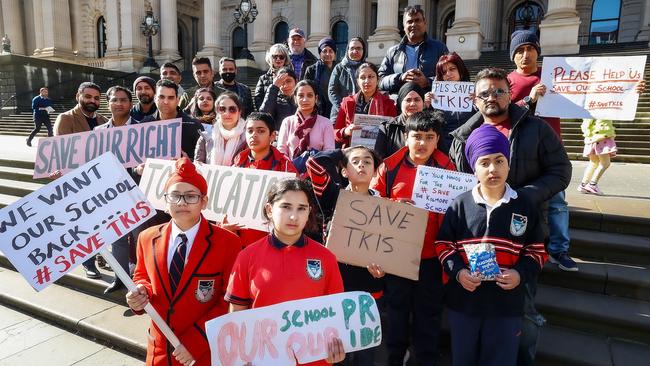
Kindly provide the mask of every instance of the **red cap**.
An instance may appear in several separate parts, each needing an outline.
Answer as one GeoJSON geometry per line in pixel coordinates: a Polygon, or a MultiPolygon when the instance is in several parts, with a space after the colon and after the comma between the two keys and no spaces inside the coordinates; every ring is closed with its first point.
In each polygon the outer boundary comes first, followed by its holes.
{"type": "Polygon", "coordinates": [[[175,170],[169,177],[164,188],[166,192],[170,185],[181,182],[190,184],[194,186],[199,190],[201,194],[206,195],[207,193],[207,183],[205,179],[196,169],[195,165],[187,158],[184,157],[177,160],[175,166],[175,170]]]}

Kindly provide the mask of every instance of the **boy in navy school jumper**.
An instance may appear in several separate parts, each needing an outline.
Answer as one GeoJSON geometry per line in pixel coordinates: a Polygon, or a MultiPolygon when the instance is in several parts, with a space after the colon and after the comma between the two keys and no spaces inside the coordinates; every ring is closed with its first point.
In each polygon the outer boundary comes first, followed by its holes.
{"type": "MultiPolygon", "coordinates": [[[[442,270],[439,262],[436,258],[434,243],[442,218],[441,214],[430,212],[424,240],[419,271],[419,280],[415,281],[390,274],[385,276],[385,288],[384,297],[386,304],[390,330],[386,334],[386,342],[388,350],[390,366],[402,366],[404,357],[410,342],[412,341],[416,360],[419,366],[436,366],[438,356],[437,347],[442,311],[442,270]],[[413,325],[409,336],[409,324],[413,325]]],[[[412,203],[411,199],[418,165],[425,165],[455,171],[455,166],[444,153],[437,149],[438,142],[443,131],[444,117],[440,111],[423,111],[411,115],[407,120],[405,128],[405,146],[387,158],[379,169],[377,176],[372,185],[382,196],[393,200],[412,203]]]]}
{"type": "Polygon", "coordinates": [[[466,143],[465,152],[479,182],[471,191],[462,194],[456,198],[446,213],[435,244],[439,259],[448,278],[445,299],[451,333],[453,366],[501,366],[516,365],[519,337],[521,333],[524,308],[523,282],[536,278],[547,258],[544,246],[544,235],[537,207],[523,192],[515,192],[506,182],[509,170],[508,159],[510,152],[507,138],[493,126],[484,124],[471,133],[466,143]],[[489,243],[494,245],[497,262],[501,272],[494,281],[483,281],[468,269],[468,260],[464,244],[489,243]]]}

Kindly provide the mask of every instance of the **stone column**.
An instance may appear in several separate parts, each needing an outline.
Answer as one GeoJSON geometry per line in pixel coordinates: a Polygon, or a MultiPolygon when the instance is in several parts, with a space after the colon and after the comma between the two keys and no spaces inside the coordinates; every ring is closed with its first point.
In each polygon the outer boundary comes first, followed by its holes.
{"type": "Polygon", "coordinates": [[[365,38],[366,29],[365,0],[350,0],[349,5],[347,18],[348,30],[348,34],[349,38],[359,36],[365,38]]]}
{"type": "Polygon", "coordinates": [[[399,30],[397,26],[399,5],[399,0],[383,0],[378,2],[377,23],[377,27],[373,35],[368,38],[368,61],[379,64],[390,47],[400,42],[399,30]]]}
{"type": "Polygon", "coordinates": [[[650,41],[650,1],[646,0],[640,26],[640,32],[636,40],[641,41],[650,41]]]}
{"type": "Polygon", "coordinates": [[[496,0],[482,0],[480,3],[479,18],[481,31],[484,37],[482,50],[487,51],[491,51],[497,49],[497,23],[499,18],[497,17],[499,2],[496,0]]]}
{"type": "Polygon", "coordinates": [[[33,55],[36,56],[40,55],[41,50],[44,46],[43,31],[43,25],[42,0],[33,0],[32,7],[33,5],[34,21],[34,26],[35,48],[33,51],[33,55]]]}
{"type": "Polygon", "coordinates": [[[110,57],[117,56],[119,51],[120,43],[120,17],[118,11],[118,1],[107,1],[106,4],[106,32],[107,40],[106,38],[107,45],[106,58],[110,57]]]}
{"type": "Polygon", "coordinates": [[[578,40],[580,21],[576,11],[576,0],[549,0],[547,12],[540,25],[540,42],[542,55],[563,54],[577,54],[579,50],[578,40]]]}
{"type": "MultiPolygon", "coordinates": [[[[256,3],[258,15],[253,23],[248,25],[249,35],[252,27],[252,37],[249,36],[249,50],[256,60],[254,65],[250,62],[242,60],[238,60],[238,67],[246,66],[260,68],[258,69],[265,70],[269,68],[265,61],[265,54],[272,44],[272,0],[257,0],[256,3]]],[[[288,25],[292,27],[293,23],[288,25]]]]}
{"type": "Polygon", "coordinates": [[[197,56],[206,57],[210,59],[212,65],[218,65],[219,58],[223,55],[223,50],[221,47],[221,0],[203,0],[203,14],[204,36],[204,44],[201,50],[197,54],[197,56]]]}
{"type": "Polygon", "coordinates": [[[140,28],[146,14],[144,0],[121,0],[119,8],[119,13],[121,37],[121,45],[119,49],[120,70],[131,72],[139,70],[143,63],[147,55],[146,43],[147,41],[140,28]]]}
{"type": "Polygon", "coordinates": [[[74,59],[75,57],[72,51],[72,38],[69,5],[69,0],[42,0],[43,36],[43,46],[38,57],[47,58],[55,58],[74,59]]]}
{"type": "Polygon", "coordinates": [[[479,16],[480,10],[478,0],[456,0],[455,20],[454,25],[447,33],[447,45],[450,51],[455,51],[464,59],[477,59],[480,57],[483,38],[481,31],[479,16]]]}
{"type": "Polygon", "coordinates": [[[21,1],[17,0],[2,0],[2,4],[3,24],[4,32],[0,37],[0,38],[4,37],[4,34],[7,34],[11,42],[11,52],[17,54],[25,55],[25,51],[23,31],[23,17],[20,10],[21,5],[21,1]]]}
{"type": "Polygon", "coordinates": [[[315,55],[317,55],[317,48],[318,44],[321,39],[330,35],[330,0],[311,1],[310,24],[308,39],[305,46],[315,55]]]}
{"type": "Polygon", "coordinates": [[[160,26],[161,48],[160,58],[163,62],[170,61],[174,61],[180,58],[178,51],[178,29],[177,6],[176,0],[161,0],[160,9],[160,26]]]}

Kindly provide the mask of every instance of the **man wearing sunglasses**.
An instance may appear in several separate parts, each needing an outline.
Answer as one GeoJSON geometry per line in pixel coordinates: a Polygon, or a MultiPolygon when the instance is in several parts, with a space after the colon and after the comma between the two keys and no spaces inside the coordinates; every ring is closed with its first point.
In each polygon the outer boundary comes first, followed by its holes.
{"type": "Polygon", "coordinates": [[[252,95],[250,88],[243,84],[236,81],[237,73],[236,63],[234,59],[227,57],[222,57],[219,62],[219,74],[221,79],[214,83],[214,88],[217,98],[218,98],[221,93],[229,91],[237,95],[241,101],[242,107],[241,117],[245,119],[248,115],[254,111],[252,95]]]}
{"type": "MultiPolygon", "coordinates": [[[[535,201],[530,203],[545,210],[551,198],[566,188],[570,182],[572,167],[561,140],[548,123],[532,114],[529,110],[512,102],[511,91],[505,69],[487,68],[477,74],[475,85],[475,103],[479,111],[464,124],[451,133],[453,139],[449,154],[459,171],[472,172],[464,152],[465,144],[471,132],[483,124],[489,124],[495,127],[510,140],[510,170],[506,181],[513,189],[527,192],[535,201]]],[[[519,348],[518,365],[534,365],[535,353],[539,329],[544,323],[544,319],[534,308],[534,299],[536,291],[536,279],[523,283],[525,295],[524,319],[519,348]]],[[[513,229],[514,222],[511,226],[511,232],[515,237],[518,231],[513,229]]]]}

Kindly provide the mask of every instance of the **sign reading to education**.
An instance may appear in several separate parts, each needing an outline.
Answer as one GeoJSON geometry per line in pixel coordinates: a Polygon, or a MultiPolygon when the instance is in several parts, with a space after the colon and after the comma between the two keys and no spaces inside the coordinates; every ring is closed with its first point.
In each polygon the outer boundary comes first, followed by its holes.
{"type": "Polygon", "coordinates": [[[378,264],[385,272],[414,280],[418,280],[421,253],[428,219],[428,213],[421,209],[405,203],[397,202],[382,198],[358,194],[342,189],[339,194],[326,245],[336,256],[338,261],[349,264],[364,267],[372,263],[378,264]]]}
{"type": "Polygon", "coordinates": [[[547,88],[547,93],[538,100],[535,114],[545,117],[610,119],[621,120],[634,120],[639,96],[635,91],[635,86],[639,81],[644,79],[644,72],[647,56],[643,56],[607,57],[544,57],[541,81],[547,88]]]}
{"type": "Polygon", "coordinates": [[[230,313],[206,322],[205,326],[211,352],[212,366],[238,366],[250,363],[254,365],[283,366],[301,364],[326,359],[328,342],[333,338],[337,337],[341,339],[346,353],[375,347],[380,345],[382,337],[381,321],[377,305],[371,295],[365,292],[356,291],[285,302],[270,306],[230,313]]]}
{"type": "Polygon", "coordinates": [[[472,111],[473,105],[474,83],[470,82],[455,82],[435,81],[432,86],[432,92],[434,96],[432,100],[432,107],[440,110],[456,112],[463,112],[472,111]]]}
{"type": "MultiPolygon", "coordinates": [[[[295,177],[294,173],[212,165],[204,164],[198,164],[197,169],[204,177],[208,184],[208,207],[202,212],[208,220],[222,221],[226,214],[230,223],[236,223],[252,229],[268,231],[268,227],[262,215],[263,205],[268,191],[273,183],[282,179],[295,177]]],[[[173,172],[175,161],[156,159],[147,159],[140,183],[140,187],[155,208],[161,210],[165,210],[164,191],[164,185],[169,175],[173,172]]]]}
{"type": "Polygon", "coordinates": [[[478,182],[475,176],[470,174],[426,166],[420,165],[417,170],[412,196],[415,206],[436,213],[440,213],[444,214],[455,198],[459,195],[472,189],[478,182]]]}
{"type": "Polygon", "coordinates": [[[378,136],[380,127],[383,122],[390,121],[394,117],[360,114],[355,114],[354,120],[354,124],[361,127],[361,129],[353,130],[351,138],[351,146],[363,145],[371,149],[375,149],[375,143],[378,136]]]}
{"type": "Polygon", "coordinates": [[[143,223],[155,213],[145,197],[114,155],[110,152],[104,154],[19,200],[13,204],[0,210],[0,249],[17,269],[38,292],[92,256],[103,247],[112,243],[143,223]]]}
{"type": "Polygon", "coordinates": [[[181,119],[168,120],[110,128],[102,128],[86,132],[39,139],[34,169],[34,178],[43,178],[58,170],[64,174],[78,167],[108,151],[112,152],[125,168],[134,167],[144,162],[148,158],[175,159],[179,158],[181,154],[181,119]]]}

